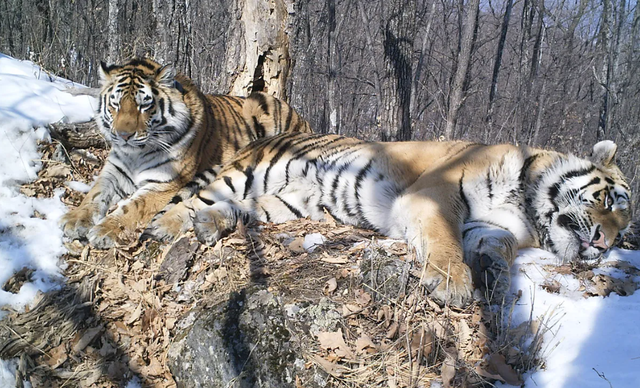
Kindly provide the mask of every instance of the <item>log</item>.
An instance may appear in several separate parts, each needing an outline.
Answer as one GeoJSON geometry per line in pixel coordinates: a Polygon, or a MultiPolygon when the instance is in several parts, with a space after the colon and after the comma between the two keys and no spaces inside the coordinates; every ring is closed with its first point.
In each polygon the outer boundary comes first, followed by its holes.
{"type": "Polygon", "coordinates": [[[58,123],[47,125],[52,139],[59,141],[65,148],[70,149],[77,148],[75,149],[97,148],[104,149],[109,147],[108,143],[98,129],[94,121],[78,123],[71,124],[67,123],[58,123]]]}

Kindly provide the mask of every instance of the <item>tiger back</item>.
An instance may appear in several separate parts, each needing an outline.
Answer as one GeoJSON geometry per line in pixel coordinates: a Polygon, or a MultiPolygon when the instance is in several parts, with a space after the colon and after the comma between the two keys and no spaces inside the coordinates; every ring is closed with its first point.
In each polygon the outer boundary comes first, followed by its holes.
{"type": "Polygon", "coordinates": [[[299,117],[295,111],[284,102],[263,93],[255,93],[247,98],[222,95],[204,95],[187,76],[179,74],[170,66],[163,66],[149,59],[134,59],[124,64],[108,66],[102,62],[100,67],[101,91],[95,119],[98,127],[111,146],[111,151],[96,182],[79,207],[68,212],[60,221],[65,235],[73,239],[87,239],[95,247],[104,248],[135,237],[137,228],[145,226],[158,211],[163,208],[176,193],[197,174],[233,158],[236,152],[256,139],[290,131],[311,132],[308,123],[299,117]],[[253,112],[260,112],[260,120],[252,116],[253,112]],[[115,203],[115,210],[108,212],[115,203]]]}

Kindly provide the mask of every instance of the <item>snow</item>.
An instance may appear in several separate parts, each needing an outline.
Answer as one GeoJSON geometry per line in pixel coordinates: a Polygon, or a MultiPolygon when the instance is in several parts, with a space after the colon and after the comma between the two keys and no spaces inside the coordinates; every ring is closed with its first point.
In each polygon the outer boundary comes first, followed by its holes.
{"type": "MultiPolygon", "coordinates": [[[[59,257],[65,252],[62,242],[62,234],[57,224],[58,219],[63,215],[66,209],[59,199],[60,191],[52,198],[37,199],[25,196],[19,192],[20,184],[34,180],[41,166],[40,156],[37,150],[37,141],[50,139],[45,128],[32,128],[56,122],[77,122],[91,120],[96,104],[95,100],[87,96],[73,96],[63,91],[66,87],[82,87],[69,81],[50,76],[31,62],[19,61],[5,55],[0,54],[0,125],[0,212],[0,285],[5,283],[14,273],[25,267],[33,269],[33,281],[25,283],[16,295],[0,289],[0,305],[20,310],[33,301],[38,291],[46,291],[56,286],[60,280],[64,263],[59,262],[59,257]],[[39,217],[34,216],[37,210],[39,217]]],[[[15,363],[7,361],[0,361],[0,386],[14,386],[5,381],[14,381],[15,363]]],[[[0,312],[0,318],[6,313],[0,312]]]]}
{"type": "MultiPolygon", "coordinates": [[[[583,297],[583,293],[578,290],[580,285],[574,276],[548,273],[542,266],[557,264],[557,259],[551,254],[542,250],[529,249],[521,251],[512,269],[512,292],[522,291],[522,296],[513,314],[514,325],[527,320],[532,313],[534,319],[547,322],[549,328],[544,335],[543,355],[546,369],[528,373],[525,382],[525,387],[569,388],[614,387],[640,387],[640,331],[636,326],[640,319],[640,292],[624,297],[613,293],[607,297],[583,297]],[[562,286],[559,294],[546,292],[539,286],[547,279],[557,280],[562,286]]],[[[613,249],[603,263],[625,261],[640,268],[640,252],[613,249]]],[[[623,276],[619,270],[607,268],[594,269],[594,274],[605,273],[615,277],[623,276]]]]}
{"type": "MultiPolygon", "coordinates": [[[[86,121],[92,117],[96,101],[88,96],[72,96],[62,91],[68,86],[81,87],[69,81],[47,75],[31,62],[15,60],[0,53],[0,84],[3,92],[0,96],[0,187],[0,284],[4,284],[15,272],[26,266],[35,270],[33,281],[24,285],[16,295],[0,290],[0,305],[21,309],[33,300],[38,291],[45,291],[59,284],[64,264],[58,259],[64,252],[62,235],[56,223],[66,209],[59,199],[60,191],[51,199],[36,199],[20,194],[19,187],[21,183],[34,180],[41,165],[35,141],[49,138],[45,128],[33,128],[62,120],[67,122],[86,121]],[[43,215],[43,219],[34,216],[35,211],[43,215]]],[[[614,387],[640,387],[640,331],[636,326],[640,320],[640,292],[628,297],[617,296],[584,298],[579,290],[579,281],[570,275],[550,274],[543,266],[557,264],[557,260],[548,252],[530,249],[522,251],[512,270],[512,292],[522,291],[522,296],[514,311],[514,324],[528,320],[530,315],[551,325],[544,335],[544,348],[545,369],[526,373],[525,387],[567,388],[614,387]],[[548,293],[539,286],[551,277],[563,285],[559,294],[548,293]]],[[[14,386],[16,361],[0,361],[0,386],[14,386]]],[[[615,250],[608,255],[608,261],[624,260],[640,268],[640,252],[615,250]]],[[[326,241],[323,235],[309,234],[305,240],[304,248],[310,250],[326,241]]],[[[625,275],[608,267],[593,271],[617,277],[625,275]]],[[[70,181],[67,186],[85,192],[88,186],[70,181]]],[[[139,380],[133,379],[127,386],[139,386],[139,380]]]]}
{"type": "Polygon", "coordinates": [[[326,239],[322,234],[318,233],[310,233],[312,234],[307,234],[304,239],[302,246],[307,252],[313,252],[317,247],[322,245],[325,243],[326,239]]]}

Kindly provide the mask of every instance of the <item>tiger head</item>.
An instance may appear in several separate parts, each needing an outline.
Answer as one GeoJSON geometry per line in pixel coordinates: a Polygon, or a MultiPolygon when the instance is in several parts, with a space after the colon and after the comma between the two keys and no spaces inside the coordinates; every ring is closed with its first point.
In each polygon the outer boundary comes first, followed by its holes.
{"type": "Polygon", "coordinates": [[[185,92],[183,85],[177,80],[174,69],[170,66],[163,66],[149,59],[134,59],[123,65],[114,65],[108,66],[102,61],[99,71],[101,82],[101,90],[99,106],[96,118],[98,125],[112,145],[127,151],[133,151],[148,146],[167,149],[173,138],[180,135],[188,125],[189,111],[182,97],[185,92]]]}
{"type": "Polygon", "coordinates": [[[577,258],[588,260],[595,259],[618,243],[629,228],[631,217],[630,190],[614,160],[617,146],[611,141],[603,141],[595,144],[590,161],[571,156],[559,160],[542,179],[542,184],[538,186],[539,194],[543,199],[538,210],[538,219],[542,220],[546,230],[544,244],[546,248],[554,252],[561,258],[567,261],[577,258]]]}

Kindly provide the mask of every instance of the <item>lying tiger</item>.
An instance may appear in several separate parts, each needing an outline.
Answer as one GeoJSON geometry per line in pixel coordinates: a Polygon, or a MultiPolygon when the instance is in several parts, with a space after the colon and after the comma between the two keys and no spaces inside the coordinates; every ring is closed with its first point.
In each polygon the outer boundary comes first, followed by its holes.
{"type": "Polygon", "coordinates": [[[419,142],[375,143],[334,135],[285,134],[252,143],[222,168],[209,174],[210,184],[193,197],[176,197],[171,205],[153,220],[145,235],[168,241],[193,226],[199,241],[212,245],[226,233],[234,229],[237,221],[282,222],[302,217],[323,220],[325,208],[335,219],[345,223],[373,229],[391,237],[407,239],[425,265],[422,281],[437,302],[459,307],[467,305],[472,299],[473,283],[501,296],[509,287],[509,267],[516,256],[518,247],[543,247],[565,260],[594,259],[616,244],[629,227],[631,215],[630,190],[614,161],[616,146],[612,141],[599,142],[594,146],[591,160],[546,150],[502,144],[492,146],[463,142],[419,142]]]}
{"type": "Polygon", "coordinates": [[[133,235],[138,226],[144,227],[169,201],[186,184],[213,166],[230,160],[238,150],[257,139],[285,132],[311,132],[308,123],[300,118],[294,110],[279,100],[262,93],[255,93],[247,99],[223,95],[205,95],[186,77],[176,73],[171,66],[163,66],[149,59],[135,59],[121,66],[106,66],[103,62],[99,70],[102,86],[95,120],[99,128],[111,145],[111,151],[98,179],[79,207],[67,213],[60,221],[65,235],[73,239],[87,239],[91,245],[100,248],[107,248],[133,235]],[[260,111],[260,118],[252,114],[254,110],[260,111]],[[107,215],[108,210],[115,204],[116,208],[107,215]]]}

